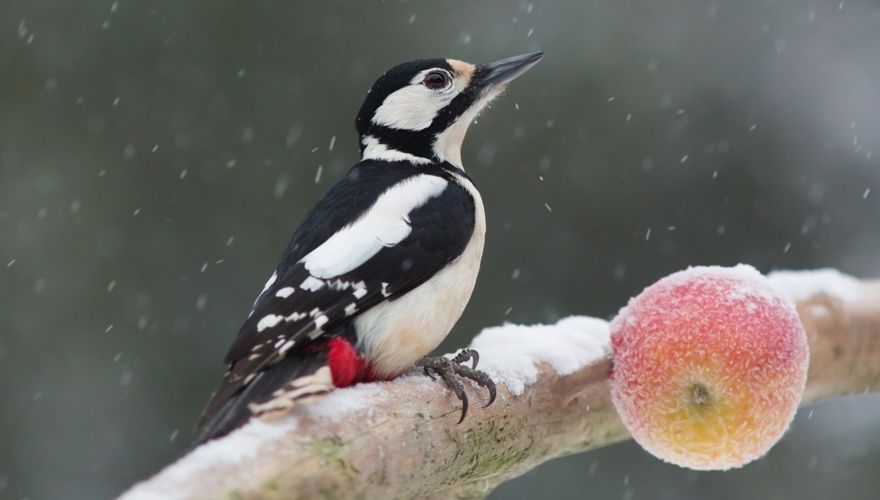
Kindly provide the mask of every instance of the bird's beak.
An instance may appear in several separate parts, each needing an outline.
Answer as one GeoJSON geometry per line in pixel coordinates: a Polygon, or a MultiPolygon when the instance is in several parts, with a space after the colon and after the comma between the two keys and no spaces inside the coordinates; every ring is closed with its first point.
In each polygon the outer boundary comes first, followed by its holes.
{"type": "Polygon", "coordinates": [[[543,56],[543,52],[533,52],[512,57],[481,65],[479,65],[477,73],[480,85],[486,88],[502,86],[508,83],[521,75],[531,68],[541,60],[543,56]]]}

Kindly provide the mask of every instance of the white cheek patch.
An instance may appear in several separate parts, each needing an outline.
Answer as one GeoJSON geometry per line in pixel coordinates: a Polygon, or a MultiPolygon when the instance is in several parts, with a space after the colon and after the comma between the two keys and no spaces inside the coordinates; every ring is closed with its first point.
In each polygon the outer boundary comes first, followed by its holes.
{"type": "Polygon", "coordinates": [[[463,89],[457,82],[443,90],[432,90],[426,87],[421,83],[427,73],[435,69],[429,69],[421,72],[412,79],[409,85],[398,90],[388,96],[373,115],[372,123],[391,128],[418,131],[429,127],[439,111],[449,104],[463,89]]]}
{"type": "Polygon", "coordinates": [[[429,89],[420,84],[412,84],[397,91],[387,97],[383,103],[377,110],[372,119],[373,123],[395,129],[401,129],[418,131],[428,128],[439,111],[449,103],[452,99],[444,99],[429,89]]]}
{"type": "Polygon", "coordinates": [[[430,199],[440,195],[448,185],[448,181],[442,178],[425,174],[412,177],[391,187],[382,194],[373,205],[361,218],[337,232],[321,245],[304,257],[301,261],[313,277],[327,279],[352,271],[364,263],[385,247],[393,246],[404,240],[411,232],[408,216],[411,211],[423,205],[430,199]]]}

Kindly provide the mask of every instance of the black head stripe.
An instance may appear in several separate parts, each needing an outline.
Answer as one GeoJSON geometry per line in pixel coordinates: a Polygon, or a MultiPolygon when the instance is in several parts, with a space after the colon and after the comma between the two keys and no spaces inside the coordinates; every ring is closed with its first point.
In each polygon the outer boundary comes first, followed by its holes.
{"type": "Polygon", "coordinates": [[[453,99],[447,106],[442,109],[434,119],[430,127],[426,130],[430,131],[432,135],[438,134],[447,128],[473,104],[481,97],[483,87],[480,83],[483,71],[479,68],[473,73],[469,86],[453,99]]]}
{"type": "Polygon", "coordinates": [[[372,124],[367,134],[376,138],[383,144],[392,149],[408,153],[425,158],[434,158],[433,145],[437,135],[445,130],[472,105],[480,96],[480,88],[470,87],[455,97],[449,105],[441,109],[428,128],[419,131],[401,130],[379,125],[372,124]]]}
{"type": "MultiPolygon", "coordinates": [[[[440,110],[428,128],[419,131],[401,130],[371,123],[372,116],[387,96],[401,87],[385,92],[379,100],[375,90],[371,90],[370,94],[362,107],[357,119],[358,131],[361,138],[368,135],[374,137],[388,148],[426,158],[434,158],[433,145],[437,135],[445,130],[452,124],[480,98],[483,88],[479,83],[482,69],[478,68],[473,75],[470,85],[453,99],[447,106],[440,110]],[[369,114],[364,112],[369,108],[369,114]]],[[[452,70],[446,62],[442,60],[443,64],[439,64],[436,59],[432,59],[407,75],[406,84],[411,80],[412,76],[425,69],[433,67],[443,67],[452,70]]],[[[378,87],[387,74],[378,81],[374,88],[378,87]]]]}
{"type": "Polygon", "coordinates": [[[433,157],[433,148],[434,134],[430,132],[430,128],[420,131],[402,130],[374,124],[371,128],[368,135],[375,137],[383,144],[391,149],[415,155],[420,157],[429,159],[433,157]]]}
{"type": "Polygon", "coordinates": [[[431,58],[429,59],[422,59],[406,62],[392,68],[385,73],[373,84],[364,101],[356,118],[356,127],[360,137],[373,134],[371,129],[376,126],[371,121],[376,111],[388,96],[400,89],[410,84],[411,79],[420,72],[432,68],[443,68],[453,73],[453,68],[443,58],[431,58]]]}

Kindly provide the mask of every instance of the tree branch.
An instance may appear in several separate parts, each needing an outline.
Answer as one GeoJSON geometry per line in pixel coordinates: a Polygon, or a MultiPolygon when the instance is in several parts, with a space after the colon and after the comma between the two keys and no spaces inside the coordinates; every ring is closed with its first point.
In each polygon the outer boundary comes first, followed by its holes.
{"type": "MultiPolygon", "coordinates": [[[[385,383],[368,384],[336,391],[317,403],[301,406],[275,422],[254,421],[227,437],[205,444],[122,496],[126,500],[161,498],[274,498],[353,497],[357,498],[484,497],[500,483],[524,473],[547,460],[612,444],[629,438],[610,401],[607,378],[611,365],[606,322],[585,318],[571,318],[549,327],[502,327],[485,331],[473,341],[487,370],[499,382],[497,402],[484,410],[476,403],[486,396],[477,386],[468,387],[472,406],[464,422],[457,425],[460,404],[440,383],[416,374],[385,383]]],[[[875,391],[880,381],[880,282],[860,282],[832,271],[771,274],[775,286],[795,301],[811,345],[811,364],[803,404],[837,396],[875,391]]]]}

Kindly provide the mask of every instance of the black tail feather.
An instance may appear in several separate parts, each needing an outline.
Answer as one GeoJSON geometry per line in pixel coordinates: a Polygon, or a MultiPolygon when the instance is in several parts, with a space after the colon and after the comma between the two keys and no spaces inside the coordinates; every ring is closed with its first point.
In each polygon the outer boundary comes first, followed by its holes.
{"type": "Polygon", "coordinates": [[[298,355],[295,353],[264,370],[240,392],[229,400],[200,426],[200,431],[194,443],[194,447],[208,441],[225,435],[246,423],[253,415],[248,405],[264,403],[274,398],[274,393],[288,385],[291,381],[313,374],[323,367],[327,366],[327,358],[325,352],[303,352],[298,355]]]}

